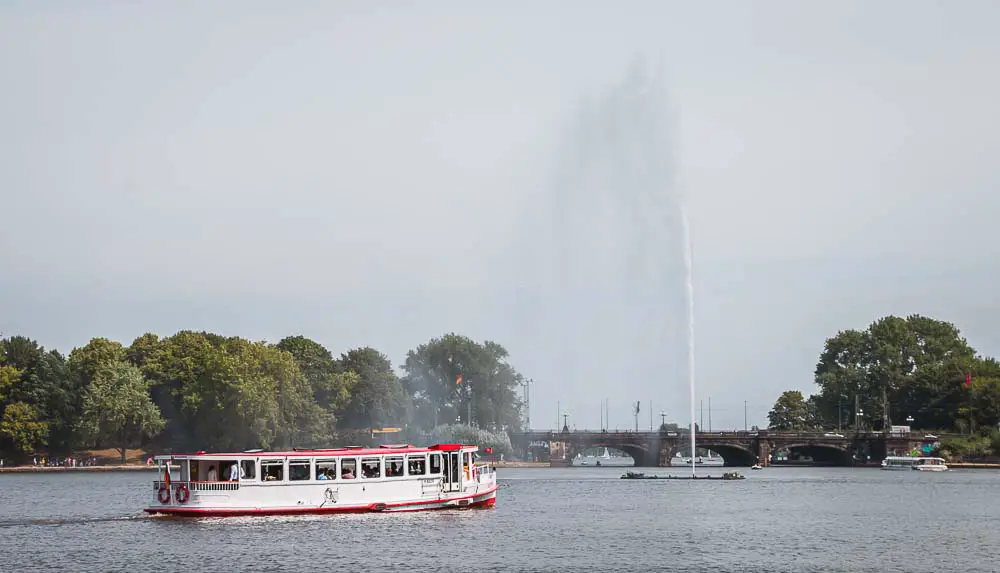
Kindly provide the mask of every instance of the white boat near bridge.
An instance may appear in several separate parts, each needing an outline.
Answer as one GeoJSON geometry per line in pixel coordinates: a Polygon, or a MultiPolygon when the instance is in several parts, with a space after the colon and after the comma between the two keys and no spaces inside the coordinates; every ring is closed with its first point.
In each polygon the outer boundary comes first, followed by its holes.
{"type": "Polygon", "coordinates": [[[940,472],[941,471],[949,471],[944,459],[935,457],[912,456],[887,456],[881,463],[881,470],[905,470],[928,471],[940,472]]]}
{"type": "Polygon", "coordinates": [[[204,453],[164,455],[155,457],[162,479],[153,482],[154,500],[144,511],[148,513],[189,516],[216,516],[416,511],[436,509],[492,507],[496,501],[497,483],[495,466],[477,460],[478,447],[474,445],[440,444],[424,448],[402,445],[361,448],[314,449],[283,452],[250,451],[234,453],[204,453]]]}

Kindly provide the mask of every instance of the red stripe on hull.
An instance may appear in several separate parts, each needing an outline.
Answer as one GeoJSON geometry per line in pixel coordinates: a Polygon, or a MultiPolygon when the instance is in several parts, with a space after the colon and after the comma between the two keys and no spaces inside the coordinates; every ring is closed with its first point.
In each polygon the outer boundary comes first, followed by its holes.
{"type": "Polygon", "coordinates": [[[339,513],[406,512],[454,509],[491,508],[495,506],[497,486],[491,490],[464,497],[384,504],[384,509],[375,509],[377,504],[325,507],[252,508],[203,508],[175,506],[144,508],[145,513],[192,517],[258,516],[273,515],[309,515],[339,513]],[[464,500],[473,500],[485,496],[489,497],[476,501],[472,501],[466,505],[456,505],[452,504],[440,506],[442,504],[464,500]]]}

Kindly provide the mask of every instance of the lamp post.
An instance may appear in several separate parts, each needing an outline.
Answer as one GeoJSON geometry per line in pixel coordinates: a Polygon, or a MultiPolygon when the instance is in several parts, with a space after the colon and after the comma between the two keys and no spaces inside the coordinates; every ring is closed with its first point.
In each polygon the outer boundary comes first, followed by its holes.
{"type": "Polygon", "coordinates": [[[568,431],[568,426],[567,419],[568,415],[567,413],[563,413],[562,415],[564,420],[564,424],[563,429],[564,432],[568,431]]]}
{"type": "Polygon", "coordinates": [[[908,415],[906,419],[907,424],[908,426],[912,426],[914,419],[912,416],[913,415],[908,415]]]}
{"type": "Polygon", "coordinates": [[[838,434],[842,429],[842,410],[843,410],[842,406],[843,398],[845,398],[844,394],[840,394],[838,400],[838,434]]]}
{"type": "Polygon", "coordinates": [[[661,417],[661,430],[665,425],[665,417],[666,415],[664,411],[661,411],[660,415],[661,417]]]}
{"type": "Polygon", "coordinates": [[[860,431],[860,430],[863,425],[863,419],[864,413],[862,409],[858,409],[856,413],[856,431],[860,431]]]}

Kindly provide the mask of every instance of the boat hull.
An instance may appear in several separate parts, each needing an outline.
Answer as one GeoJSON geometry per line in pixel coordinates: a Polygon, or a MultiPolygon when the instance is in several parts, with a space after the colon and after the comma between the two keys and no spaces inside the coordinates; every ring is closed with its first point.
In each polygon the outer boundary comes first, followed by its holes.
{"type": "Polygon", "coordinates": [[[911,469],[918,471],[931,472],[939,472],[948,471],[947,466],[939,465],[924,465],[922,466],[915,466],[911,469]]]}
{"type": "Polygon", "coordinates": [[[195,517],[259,516],[272,515],[306,515],[348,513],[409,512],[454,509],[481,509],[490,508],[495,505],[498,485],[491,489],[473,494],[439,499],[382,503],[372,503],[360,505],[323,506],[305,507],[300,506],[290,507],[262,507],[256,508],[188,506],[152,506],[144,509],[145,513],[176,516],[195,517]]]}

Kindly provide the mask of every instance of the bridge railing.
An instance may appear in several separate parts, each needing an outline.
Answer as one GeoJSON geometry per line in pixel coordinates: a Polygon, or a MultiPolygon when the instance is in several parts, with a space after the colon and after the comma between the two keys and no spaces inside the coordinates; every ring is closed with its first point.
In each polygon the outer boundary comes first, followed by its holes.
{"type": "MultiPolygon", "coordinates": [[[[932,434],[926,432],[912,431],[907,434],[896,434],[873,431],[856,432],[844,430],[840,431],[821,431],[797,432],[766,430],[738,430],[736,431],[718,431],[710,432],[700,431],[696,433],[696,439],[727,438],[737,438],[750,439],[763,437],[783,439],[831,440],[879,439],[883,437],[922,440],[929,434],[941,440],[955,435],[942,433],[932,434]]],[[[687,430],[665,431],[604,430],[594,430],[580,429],[567,431],[546,429],[534,429],[527,431],[510,433],[516,436],[594,436],[599,435],[628,436],[641,435],[645,437],[664,436],[680,438],[689,435],[687,430]]]]}

